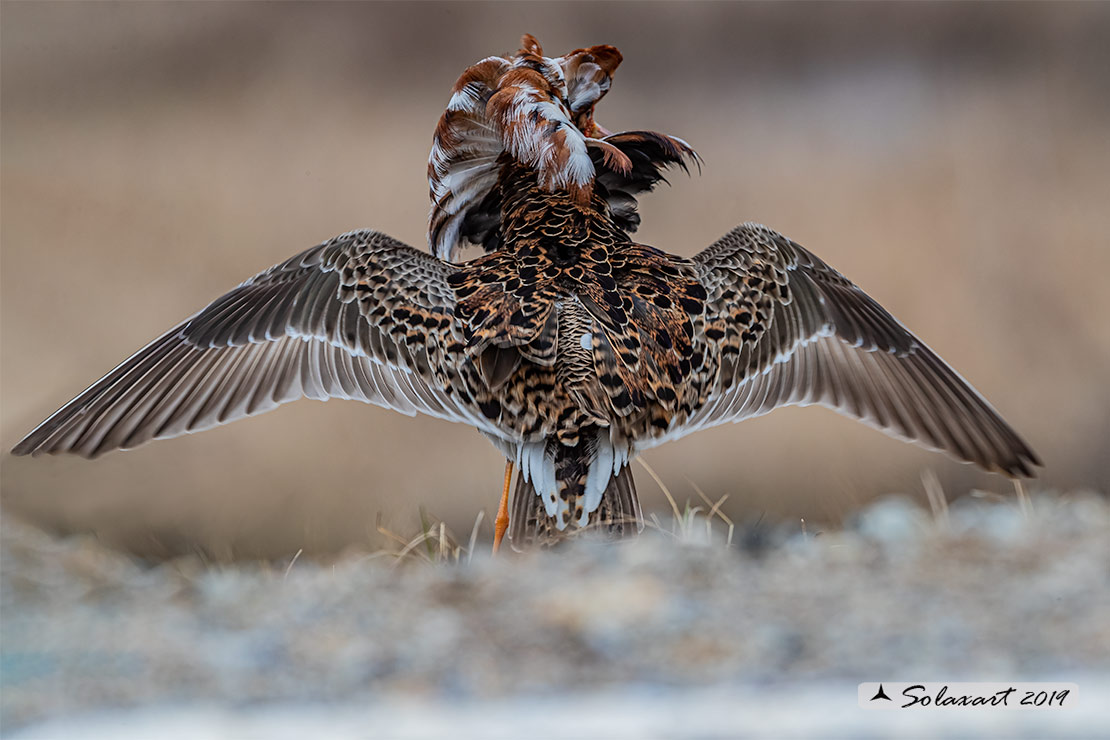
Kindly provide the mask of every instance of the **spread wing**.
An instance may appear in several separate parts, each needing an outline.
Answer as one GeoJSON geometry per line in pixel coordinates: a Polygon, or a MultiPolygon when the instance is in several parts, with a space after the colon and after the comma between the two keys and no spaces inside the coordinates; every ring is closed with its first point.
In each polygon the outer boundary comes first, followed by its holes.
{"type": "Polygon", "coordinates": [[[1005,474],[1033,476],[1033,466],[1041,464],[1034,452],[975,389],[867,294],[801,246],[762,226],[745,223],[694,258],[710,298],[698,333],[704,357],[719,356],[721,371],[707,383],[705,403],[666,436],[671,439],[702,428],[761,415],[781,406],[820,404],[906,439],[1005,474]]]}
{"type": "Polygon", "coordinates": [[[475,407],[451,369],[463,362],[461,335],[453,317],[454,294],[445,280],[452,268],[442,261],[373,231],[347,233],[306,251],[250,279],[133,355],[43,422],[13,449],[13,454],[73,452],[90,458],[114,449],[132,448],[152,439],[174,437],[263,412],[301,397],[355,399],[413,415],[419,412],[496,432],[475,407]]]}

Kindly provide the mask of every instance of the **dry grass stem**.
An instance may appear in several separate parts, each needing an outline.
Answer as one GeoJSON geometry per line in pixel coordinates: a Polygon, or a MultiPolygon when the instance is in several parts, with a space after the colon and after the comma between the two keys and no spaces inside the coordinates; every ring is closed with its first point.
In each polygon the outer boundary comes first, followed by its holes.
{"type": "Polygon", "coordinates": [[[1025,519],[1028,520],[1031,514],[1031,507],[1029,499],[1025,491],[1023,481],[1020,479],[1014,478],[1013,482],[1017,495],[1020,508],[1025,519]]]}
{"type": "Polygon", "coordinates": [[[921,475],[924,490],[933,515],[934,521],[938,526],[947,527],[949,522],[947,498],[938,477],[932,468],[926,468],[921,475]]]}
{"type": "Polygon", "coordinates": [[[671,494],[668,487],[650,465],[641,457],[636,459],[639,463],[658,485],[668,501],[676,520],[681,520],[682,516],[674,498],[671,494]]]}
{"type": "Polygon", "coordinates": [[[479,510],[472,528],[468,542],[467,553],[467,562],[470,562],[476,549],[476,545],[479,528],[484,519],[484,510],[479,510]]]}
{"type": "Polygon", "coordinates": [[[283,575],[283,582],[287,579],[294,565],[303,552],[303,548],[299,548],[285,569],[283,575]]]}

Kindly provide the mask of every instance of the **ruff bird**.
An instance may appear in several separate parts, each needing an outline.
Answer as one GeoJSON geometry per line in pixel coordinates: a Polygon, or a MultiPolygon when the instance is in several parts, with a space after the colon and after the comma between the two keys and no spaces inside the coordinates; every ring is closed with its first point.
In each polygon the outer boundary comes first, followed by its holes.
{"type": "Polygon", "coordinates": [[[821,404],[897,436],[1009,476],[1032,476],[1037,455],[970,384],[861,289],[802,246],[760,224],[741,224],[693,258],[683,258],[631,239],[639,223],[637,196],[662,182],[664,170],[699,164],[698,154],[682,139],[649,131],[608,132],[594,118],[595,106],[607,92],[622,56],[614,46],[597,46],[547,58],[536,39],[526,35],[518,53],[485,58],[462,72],[434,134],[428,168],[431,202],[427,253],[370,229],[343,234],[261,272],[151,342],[49,417],[14,448],[14,454],[71,452],[89,457],[209,428],[304,397],[353,399],[411,414],[422,413],[475,426],[508,460],[495,529],[495,551],[507,529],[514,548],[551,543],[590,525],[618,535],[638,532],[644,523],[629,463],[644,450],[710,426],[757,417],[781,406],[821,404]],[[482,257],[460,261],[467,245],[481,247],[482,257]],[[519,471],[509,514],[509,491],[514,469],[519,471]]]}

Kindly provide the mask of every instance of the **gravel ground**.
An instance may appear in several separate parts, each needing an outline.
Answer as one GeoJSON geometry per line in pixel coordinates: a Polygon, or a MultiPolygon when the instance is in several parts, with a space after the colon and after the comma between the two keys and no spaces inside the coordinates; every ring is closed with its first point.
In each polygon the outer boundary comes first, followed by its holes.
{"type": "Polygon", "coordinates": [[[1110,507],[1101,495],[1034,497],[1028,516],[1015,504],[963,498],[938,517],[898,497],[869,506],[846,531],[803,533],[796,527],[757,527],[738,531],[733,547],[698,542],[699,522],[681,540],[655,533],[621,545],[581,540],[552,552],[431,564],[418,557],[347,555],[331,563],[205,565],[193,558],[145,565],[84,538],[57,539],[5,517],[2,530],[2,678],[3,731],[19,738],[259,737],[272,738],[603,736],[607,737],[846,736],[1094,736],[1110,719],[1110,507]],[[866,712],[855,707],[857,682],[878,681],[1068,681],[1079,685],[1080,706],[1056,712],[866,712]]]}

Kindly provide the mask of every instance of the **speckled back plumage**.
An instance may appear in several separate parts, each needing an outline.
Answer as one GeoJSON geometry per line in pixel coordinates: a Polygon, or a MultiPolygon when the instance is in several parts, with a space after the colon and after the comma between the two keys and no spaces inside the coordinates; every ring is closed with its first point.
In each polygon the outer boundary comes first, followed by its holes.
{"type": "Polygon", "coordinates": [[[572,520],[584,526],[597,508],[609,475],[588,482],[589,465],[600,445],[627,444],[647,434],[662,434],[677,413],[690,413],[697,399],[684,392],[692,370],[694,319],[702,314],[706,296],[693,263],[634,242],[613,222],[605,200],[596,193],[583,205],[576,194],[562,189],[548,190],[530,169],[508,158],[498,182],[500,249],[463,264],[448,279],[457,299],[455,314],[462,324],[468,354],[478,369],[482,384],[474,390],[496,423],[512,428],[527,441],[539,436],[557,443],[544,453],[555,467],[555,486],[541,492],[561,531],[572,520]]]}
{"type": "Polygon", "coordinates": [[[594,107],[608,90],[622,55],[611,46],[597,46],[549,59],[528,35],[518,54],[486,58],[463,72],[435,131],[428,169],[432,205],[428,233],[429,255],[373,231],[356,231],[331,239],[250,279],[145,347],[49,417],[14,448],[14,453],[73,452],[88,456],[208,428],[302,397],[355,399],[411,414],[424,413],[477,427],[519,470],[509,530],[515,547],[554,542],[576,528],[594,526],[619,535],[639,530],[642,518],[629,463],[640,451],[708,426],[751,418],[784,405],[823,404],[894,434],[1007,475],[1031,475],[1037,456],[970,385],[858,287],[796,243],[762,226],[745,223],[690,260],[631,240],[640,220],[635,197],[663,180],[663,170],[700,161],[685,141],[652,131],[609,133],[596,122],[594,107]],[[485,254],[457,263],[466,245],[479,246],[485,254]]]}

